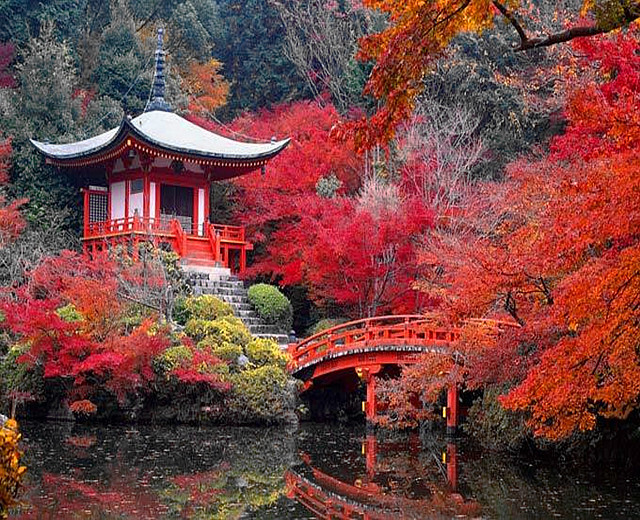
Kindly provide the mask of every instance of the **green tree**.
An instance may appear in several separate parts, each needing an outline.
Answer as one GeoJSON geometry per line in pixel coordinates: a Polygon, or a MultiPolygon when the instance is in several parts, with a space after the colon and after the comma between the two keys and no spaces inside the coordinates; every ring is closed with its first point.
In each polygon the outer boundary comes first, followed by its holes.
{"type": "Polygon", "coordinates": [[[220,0],[220,14],[228,31],[215,39],[216,49],[216,57],[224,63],[224,75],[232,84],[229,102],[224,114],[230,116],[242,110],[253,110],[304,97],[308,94],[306,85],[299,77],[294,66],[286,56],[285,50],[284,28],[278,13],[267,0],[220,0]]]}
{"type": "Polygon", "coordinates": [[[29,201],[26,210],[26,216],[30,223],[46,226],[53,213],[59,216],[59,209],[66,209],[65,221],[70,227],[79,221],[79,193],[68,176],[62,174],[52,167],[44,165],[44,161],[29,142],[30,137],[41,141],[66,142],[86,137],[88,132],[98,133],[109,127],[115,126],[121,117],[121,110],[113,100],[103,97],[92,98],[90,94],[77,89],[77,74],[70,47],[67,43],[57,41],[52,24],[44,24],[39,36],[28,41],[21,57],[21,62],[17,67],[19,87],[14,90],[0,89],[0,126],[5,135],[12,137],[14,150],[11,189],[15,197],[27,197],[29,201]]]}

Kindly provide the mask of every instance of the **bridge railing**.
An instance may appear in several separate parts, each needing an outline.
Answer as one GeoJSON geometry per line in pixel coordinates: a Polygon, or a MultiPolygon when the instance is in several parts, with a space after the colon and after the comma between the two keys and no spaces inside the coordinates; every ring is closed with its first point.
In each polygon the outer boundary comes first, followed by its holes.
{"type": "MultiPolygon", "coordinates": [[[[288,367],[291,372],[299,368],[313,363],[315,359],[327,358],[342,351],[390,345],[400,346],[406,345],[430,347],[447,346],[460,339],[462,329],[458,327],[445,327],[438,325],[435,319],[419,315],[393,315],[362,319],[338,325],[309,337],[298,343],[289,345],[288,351],[291,357],[288,367]]],[[[518,324],[510,321],[486,319],[468,319],[463,324],[487,328],[491,331],[498,332],[510,328],[519,328],[518,324]]]]}
{"type": "Polygon", "coordinates": [[[438,326],[433,319],[426,318],[421,315],[397,315],[362,319],[339,325],[313,335],[298,343],[289,346],[289,352],[292,358],[289,367],[292,371],[310,363],[315,359],[329,356],[340,351],[356,349],[360,347],[373,347],[385,345],[448,345],[458,339],[460,335],[460,330],[456,328],[449,328],[438,326]]]}

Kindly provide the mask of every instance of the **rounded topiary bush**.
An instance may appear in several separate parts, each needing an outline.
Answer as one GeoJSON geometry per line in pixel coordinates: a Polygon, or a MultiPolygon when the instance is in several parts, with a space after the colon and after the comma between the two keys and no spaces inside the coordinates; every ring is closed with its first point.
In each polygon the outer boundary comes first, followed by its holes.
{"type": "Polygon", "coordinates": [[[264,323],[275,325],[284,333],[288,333],[291,329],[293,322],[293,312],[291,304],[287,297],[276,287],[268,284],[257,284],[250,287],[248,293],[248,297],[250,302],[264,323]]]}
{"type": "Polygon", "coordinates": [[[275,366],[266,365],[260,367],[244,370],[237,374],[231,376],[232,390],[226,402],[228,411],[237,421],[250,423],[275,422],[281,421],[288,410],[288,394],[287,390],[288,376],[285,371],[275,366]]]}

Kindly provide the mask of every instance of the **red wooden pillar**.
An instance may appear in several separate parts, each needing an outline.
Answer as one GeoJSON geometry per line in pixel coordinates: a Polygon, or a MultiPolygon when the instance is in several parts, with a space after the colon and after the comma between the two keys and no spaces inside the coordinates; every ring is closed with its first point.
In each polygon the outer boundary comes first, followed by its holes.
{"type": "Polygon", "coordinates": [[[240,251],[240,263],[239,272],[242,273],[245,271],[246,267],[246,246],[242,244],[240,251]]]}
{"type": "Polygon", "coordinates": [[[154,179],[155,183],[155,195],[156,199],[155,206],[155,213],[154,217],[156,218],[158,222],[160,221],[161,211],[161,191],[162,187],[161,183],[159,179],[158,180],[154,179]]]}
{"type": "Polygon", "coordinates": [[[145,222],[149,224],[149,218],[151,217],[150,212],[150,179],[148,173],[144,173],[143,184],[143,214],[142,216],[145,222]]]}
{"type": "Polygon", "coordinates": [[[372,434],[368,434],[363,444],[363,450],[365,455],[367,476],[371,482],[374,478],[376,473],[377,459],[377,451],[378,447],[377,440],[376,436],[372,434]]]}
{"type": "Polygon", "coordinates": [[[375,388],[375,383],[376,381],[375,374],[379,373],[381,369],[381,365],[375,365],[366,369],[365,370],[366,394],[366,402],[365,407],[366,419],[368,423],[372,423],[376,416],[377,406],[375,388]]]}
{"type": "Polygon", "coordinates": [[[128,221],[129,215],[130,192],[130,180],[125,180],[125,198],[124,203],[125,201],[124,223],[125,227],[128,221]]]}
{"type": "Polygon", "coordinates": [[[193,192],[193,217],[191,233],[192,235],[197,236],[199,235],[198,223],[199,221],[199,190],[198,186],[194,186],[192,190],[193,192]]]}
{"type": "Polygon", "coordinates": [[[90,194],[88,189],[84,189],[80,190],[83,192],[83,219],[84,217],[83,228],[84,238],[88,238],[87,237],[89,233],[90,215],[90,194]]]}
{"type": "Polygon", "coordinates": [[[452,435],[456,435],[457,433],[459,422],[459,405],[458,401],[459,395],[459,388],[454,384],[447,390],[447,407],[446,411],[447,427],[447,434],[452,435]]]}
{"type": "Polygon", "coordinates": [[[214,250],[215,258],[215,263],[217,267],[218,267],[222,266],[221,243],[221,236],[220,231],[216,230],[215,233],[215,252],[214,250]]]}
{"type": "Polygon", "coordinates": [[[206,183],[204,190],[204,226],[205,230],[210,221],[210,183],[206,183]]]}

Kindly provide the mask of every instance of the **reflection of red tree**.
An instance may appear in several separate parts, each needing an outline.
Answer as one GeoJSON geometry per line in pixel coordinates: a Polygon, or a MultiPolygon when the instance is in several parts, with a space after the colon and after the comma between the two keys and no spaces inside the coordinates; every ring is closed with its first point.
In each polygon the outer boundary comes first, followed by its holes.
{"type": "Polygon", "coordinates": [[[114,472],[108,482],[98,482],[48,473],[42,475],[40,494],[29,500],[31,508],[15,517],[20,520],[47,518],[91,518],[106,514],[126,518],[142,520],[159,518],[168,513],[168,507],[159,501],[159,497],[150,486],[150,477],[131,471],[124,473],[114,472]],[[52,502],[50,497],[56,496],[56,501],[52,502]]]}
{"type": "Polygon", "coordinates": [[[207,506],[216,502],[218,496],[225,492],[223,488],[225,481],[222,477],[224,476],[224,472],[229,468],[228,464],[223,464],[214,470],[195,474],[183,475],[178,476],[171,479],[172,484],[181,490],[181,494],[188,495],[188,498],[181,509],[181,516],[188,518],[195,514],[195,509],[207,506]]]}

